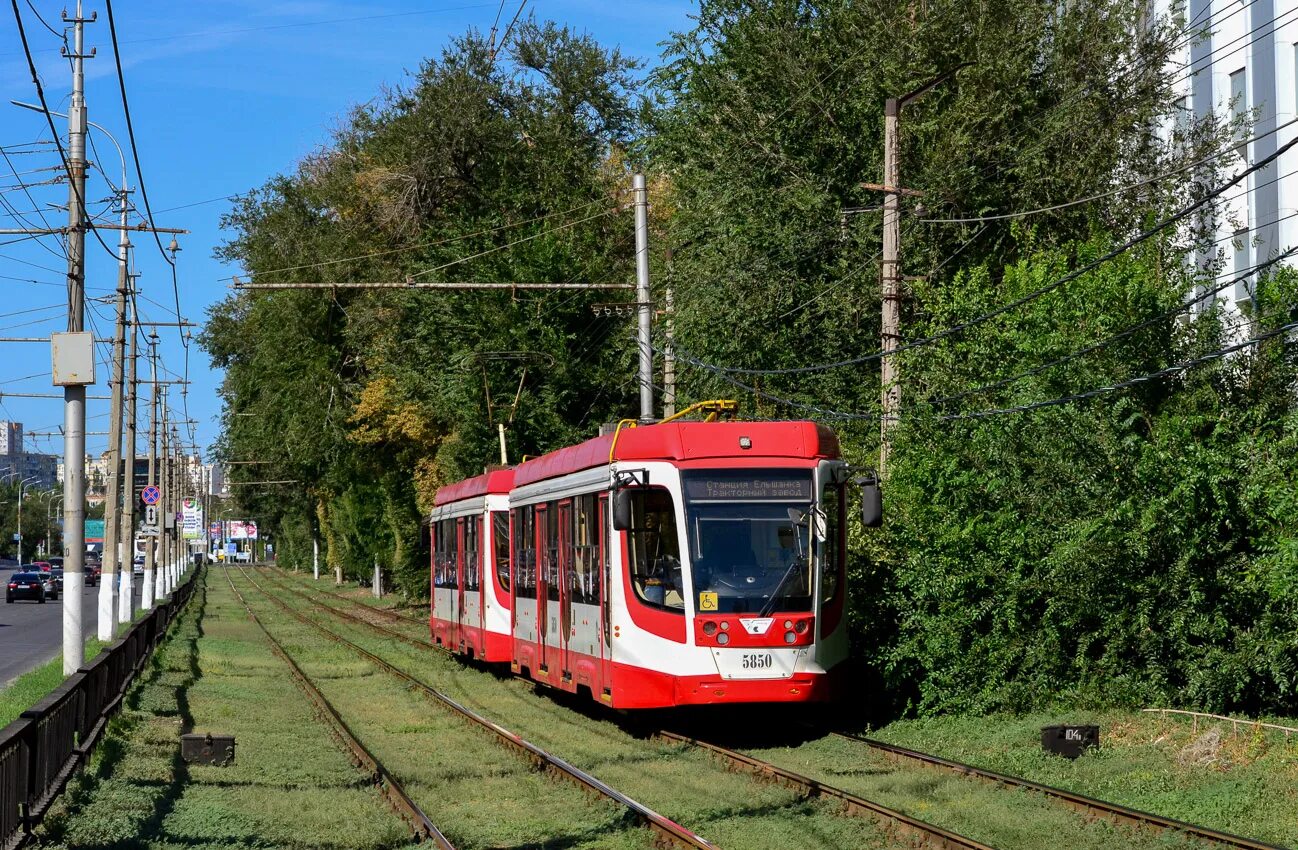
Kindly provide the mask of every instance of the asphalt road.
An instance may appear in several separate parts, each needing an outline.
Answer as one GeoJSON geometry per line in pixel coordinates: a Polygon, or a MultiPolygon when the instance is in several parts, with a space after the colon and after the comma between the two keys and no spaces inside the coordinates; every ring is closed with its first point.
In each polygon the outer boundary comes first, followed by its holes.
{"type": "MultiPolygon", "coordinates": [[[[0,687],[7,685],[14,678],[58,656],[62,650],[62,628],[63,606],[69,602],[62,594],[57,601],[51,600],[42,605],[34,601],[16,600],[11,604],[0,603],[0,687]]],[[[84,587],[81,601],[83,630],[86,637],[93,636],[97,630],[97,598],[99,586],[84,587]]],[[[0,579],[7,583],[14,570],[8,567],[0,570],[0,579]]],[[[134,597],[138,601],[141,576],[136,576],[134,582],[134,597]]]]}

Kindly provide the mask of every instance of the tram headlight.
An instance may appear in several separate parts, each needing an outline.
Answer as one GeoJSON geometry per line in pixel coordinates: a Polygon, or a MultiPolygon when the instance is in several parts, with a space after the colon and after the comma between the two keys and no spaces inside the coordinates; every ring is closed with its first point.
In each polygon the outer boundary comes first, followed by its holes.
{"type": "Polygon", "coordinates": [[[716,639],[718,644],[723,646],[729,644],[729,636],[725,633],[720,633],[716,639]]]}
{"type": "Polygon", "coordinates": [[[795,624],[795,629],[797,633],[802,634],[806,633],[809,627],[809,622],[806,620],[800,620],[795,624]]]}
{"type": "Polygon", "coordinates": [[[791,629],[795,626],[792,620],[785,620],[783,625],[786,630],[791,629]]]}
{"type": "Polygon", "coordinates": [[[797,639],[796,634],[792,631],[787,631],[785,634],[785,640],[786,644],[793,644],[797,639]]]}
{"type": "Polygon", "coordinates": [[[714,635],[717,631],[717,624],[712,621],[706,621],[703,626],[703,632],[709,636],[714,635]]]}
{"type": "Polygon", "coordinates": [[[723,620],[720,626],[722,631],[727,631],[729,628],[729,622],[723,620]]]}

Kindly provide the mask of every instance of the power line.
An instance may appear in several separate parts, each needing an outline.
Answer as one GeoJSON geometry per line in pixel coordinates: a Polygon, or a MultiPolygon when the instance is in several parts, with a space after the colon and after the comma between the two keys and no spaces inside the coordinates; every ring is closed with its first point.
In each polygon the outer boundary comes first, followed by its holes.
{"type": "MultiPolygon", "coordinates": [[[[75,199],[85,218],[89,220],[89,214],[81,191],[77,186],[59,135],[54,125],[53,120],[28,42],[20,10],[16,0],[11,0],[11,4],[24,53],[42,111],[51,132],[75,199]]],[[[87,227],[107,253],[116,259],[116,254],[104,241],[95,227],[87,227]]]]}
{"type": "MultiPolygon", "coordinates": [[[[170,267],[177,323],[183,321],[180,306],[176,265],[174,258],[169,257],[160,240],[153,214],[140,161],[129,105],[115,25],[113,6],[111,0],[105,0],[106,11],[126,126],[138,183],[150,229],[160,254],[170,267]]],[[[181,332],[182,345],[187,349],[188,341],[181,332]]]]}
{"type": "Polygon", "coordinates": [[[987,384],[936,399],[925,399],[922,403],[935,406],[944,405],[971,396],[999,389],[1027,378],[1032,377],[1107,347],[1139,332],[1189,311],[1197,304],[1201,303],[1298,253],[1298,247],[1291,248],[1235,277],[1205,291],[1171,309],[1101,340],[1015,375],[987,384]]]}
{"type": "Polygon", "coordinates": [[[1250,339],[1201,356],[1176,363],[1159,370],[1122,381],[1085,391],[1048,400],[1009,407],[938,417],[938,421],[984,418],[1057,406],[1106,394],[1154,380],[1178,374],[1205,363],[1220,359],[1243,349],[1255,346],[1266,340],[1285,334],[1298,328],[1298,320],[1257,335],[1250,339]]]}
{"type": "Polygon", "coordinates": [[[1035,290],[981,315],[924,337],[907,342],[888,352],[880,350],[870,354],[831,363],[776,369],[761,369],[722,366],[707,363],[687,355],[680,355],[702,368],[719,373],[731,373],[753,375],[800,374],[858,365],[879,359],[887,354],[895,354],[929,345],[983,323],[1032,301],[1099,267],[1188,217],[1198,209],[1223,194],[1250,174],[1265,168],[1298,143],[1296,137],[1256,164],[1244,170],[1203,197],[1094,260],[1035,290]]]}
{"type": "MultiPolygon", "coordinates": [[[[386,249],[364,254],[256,272],[259,276],[316,268],[348,262],[373,258],[408,251],[440,246],[480,236],[489,235],[505,230],[583,210],[608,200],[607,198],[599,198],[566,210],[553,212],[543,215],[470,233],[398,248],[386,249]]],[[[234,280],[233,276],[218,279],[224,281],[234,280]]],[[[622,194],[623,190],[619,189],[616,194],[622,194]]]]}
{"type": "MultiPolygon", "coordinates": [[[[915,220],[925,223],[982,223],[1014,219],[1040,214],[1053,212],[1107,198],[1143,187],[1197,168],[1211,161],[1236,152],[1239,143],[1231,142],[1229,147],[1173,170],[1129,184],[1096,194],[1050,206],[1031,210],[964,218],[919,218],[915,220]]],[[[1298,122],[1298,117],[1257,136],[1251,137],[1246,141],[1256,141],[1278,132],[1298,122]]]]}

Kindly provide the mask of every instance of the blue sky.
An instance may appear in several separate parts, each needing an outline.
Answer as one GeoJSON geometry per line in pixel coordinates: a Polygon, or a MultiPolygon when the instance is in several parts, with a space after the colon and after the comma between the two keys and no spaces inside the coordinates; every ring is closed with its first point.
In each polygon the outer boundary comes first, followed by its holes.
{"type": "MultiPolygon", "coordinates": [[[[134,126],[149,196],[159,226],[188,228],[179,257],[181,312],[192,321],[203,321],[207,307],[225,296],[232,269],[212,258],[213,250],[223,239],[218,220],[229,204],[211,201],[259,185],[329,140],[329,131],[351,107],[375,97],[385,85],[401,84],[410,70],[470,27],[489,31],[500,4],[473,0],[368,3],[225,0],[180,3],[118,0],[114,8],[134,126]]],[[[56,241],[0,243],[0,336],[44,337],[65,328],[64,262],[56,241]]],[[[525,7],[541,18],[568,24],[634,56],[653,61],[670,32],[689,27],[694,2],[596,2],[540,0],[525,7]]],[[[10,100],[37,100],[8,3],[0,11],[0,142],[24,181],[49,180],[58,161],[43,116],[8,105],[10,100]]],[[[62,419],[62,401],[7,397],[3,393],[49,393],[49,352],[46,344],[0,343],[0,418],[21,420],[29,431],[57,432],[62,419]]],[[[86,26],[86,46],[99,51],[86,65],[88,117],[128,146],[102,0],[85,0],[85,14],[98,12],[98,22],[86,26]]],[[[150,235],[133,233],[145,321],[175,321],[170,273],[150,235]]],[[[66,110],[70,76],[56,38],[21,0],[24,24],[51,108],[66,110]]],[[[206,447],[217,435],[219,375],[194,343],[190,346],[188,412],[196,420],[199,445],[206,447]]],[[[66,211],[48,206],[67,204],[66,184],[33,187],[30,200],[20,189],[8,163],[0,159],[0,196],[29,221],[40,223],[31,210],[40,206],[53,226],[66,225],[66,211]]],[[[111,298],[117,265],[92,236],[87,239],[87,298],[111,298]]],[[[185,371],[185,353],[174,328],[160,331],[165,370],[178,375],[185,371]]],[[[91,301],[86,320],[105,336],[111,335],[112,304],[91,301]]],[[[110,141],[97,140],[105,171],[116,184],[122,168],[110,141]]],[[[63,1],[31,0],[46,22],[59,31],[63,1]]],[[[108,401],[90,401],[88,431],[107,431],[108,401]]],[[[93,215],[112,190],[94,171],[87,193],[93,215]]],[[[62,439],[57,436],[28,438],[28,450],[62,453],[62,439]]],[[[93,395],[107,395],[108,366],[101,362],[93,395]]],[[[0,207],[0,228],[27,226],[0,207]]],[[[107,438],[91,434],[86,445],[95,454],[105,449],[107,438]]],[[[518,6],[506,0],[502,28],[518,6]]],[[[104,230],[105,241],[115,247],[115,234],[104,230]]],[[[173,407],[181,411],[181,398],[172,391],[173,407]]]]}

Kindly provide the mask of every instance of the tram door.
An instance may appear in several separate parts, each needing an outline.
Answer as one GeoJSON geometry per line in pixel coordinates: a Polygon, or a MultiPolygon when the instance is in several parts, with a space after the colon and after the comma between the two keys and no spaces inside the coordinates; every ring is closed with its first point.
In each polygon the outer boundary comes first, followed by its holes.
{"type": "Polygon", "coordinates": [[[457,645],[464,646],[471,638],[471,633],[463,627],[480,630],[482,624],[481,577],[481,551],[480,516],[469,516],[462,520],[463,551],[464,557],[461,573],[461,603],[458,620],[460,627],[457,637],[457,645]]]}
{"type": "Polygon", "coordinates": [[[464,548],[464,519],[460,518],[455,521],[455,542],[453,551],[449,554],[454,565],[452,592],[448,594],[450,606],[446,616],[453,625],[447,641],[452,648],[459,645],[462,638],[462,630],[460,624],[463,605],[463,586],[465,569],[464,548]]]}
{"type": "Polygon", "coordinates": [[[536,505],[537,574],[536,589],[536,658],[542,676],[548,675],[549,669],[546,648],[550,640],[549,630],[549,598],[551,591],[551,572],[557,565],[557,542],[552,542],[551,531],[552,517],[557,527],[556,509],[552,503],[536,505]]]}
{"type": "Polygon", "coordinates": [[[568,602],[565,588],[571,520],[571,502],[565,501],[556,506],[553,502],[548,505],[545,524],[546,584],[541,618],[543,636],[541,649],[544,666],[551,677],[551,681],[555,681],[567,671],[566,660],[567,628],[568,617],[566,609],[568,602]]]}
{"type": "Polygon", "coordinates": [[[578,683],[588,687],[597,694],[602,684],[602,658],[603,654],[601,596],[602,578],[600,521],[596,496],[591,493],[574,498],[570,528],[568,569],[565,575],[566,602],[564,608],[567,619],[567,662],[578,683]]]}

